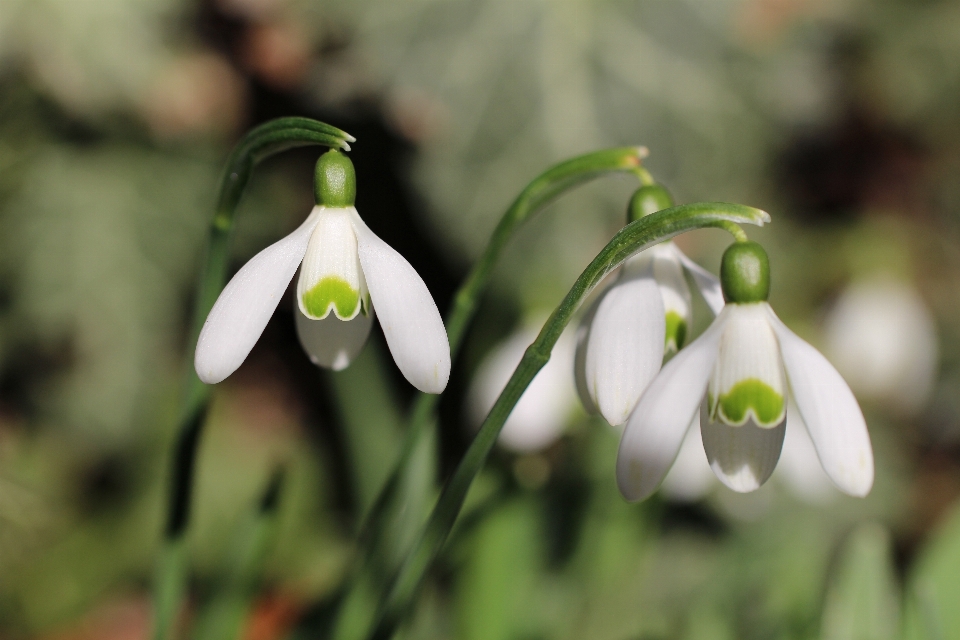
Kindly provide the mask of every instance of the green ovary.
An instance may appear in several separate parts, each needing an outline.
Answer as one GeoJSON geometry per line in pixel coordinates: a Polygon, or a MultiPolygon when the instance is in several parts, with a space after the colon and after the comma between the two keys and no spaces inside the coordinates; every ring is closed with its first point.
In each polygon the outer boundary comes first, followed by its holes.
{"type": "Polygon", "coordinates": [[[334,305],[337,316],[343,319],[352,317],[355,313],[360,302],[360,293],[341,278],[333,276],[327,276],[303,294],[302,301],[307,313],[316,318],[322,318],[327,314],[330,307],[334,305]]]}
{"type": "Polygon", "coordinates": [[[665,316],[666,329],[665,334],[665,350],[668,352],[677,351],[683,347],[685,340],[687,329],[687,324],[685,318],[679,314],[673,311],[668,311],[665,316]]]}
{"type": "Polygon", "coordinates": [[[755,420],[758,426],[769,427],[777,426],[783,418],[784,406],[784,397],[775,391],[767,384],[757,378],[749,378],[739,382],[732,387],[728,393],[719,395],[718,412],[723,422],[733,425],[740,425],[746,421],[748,412],[752,411],[755,420]]]}

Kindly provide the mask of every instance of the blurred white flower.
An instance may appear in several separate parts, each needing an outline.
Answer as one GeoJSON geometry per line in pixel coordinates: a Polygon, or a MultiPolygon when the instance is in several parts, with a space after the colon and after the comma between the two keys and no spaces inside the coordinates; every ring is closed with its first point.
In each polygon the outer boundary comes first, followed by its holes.
{"type": "Polygon", "coordinates": [[[841,377],[820,353],[785,327],[766,302],[728,303],[710,327],[697,340],[671,360],[649,386],[630,417],[621,441],[617,464],[617,480],[623,495],[633,501],[651,496],[666,475],[699,408],[701,432],[705,452],[716,475],[730,488],[740,492],[755,490],[773,473],[784,441],[788,390],[794,399],[826,473],[841,490],[854,496],[866,496],[873,482],[873,456],[865,422],[855,398],[841,377]]]}
{"type": "Polygon", "coordinates": [[[684,270],[691,275],[715,315],[724,307],[724,301],[718,279],[691,260],[671,241],[650,248],[628,259],[620,269],[616,281],[603,292],[585,316],[578,332],[575,372],[578,392],[587,411],[598,412],[612,425],[623,425],[647,386],[660,369],[664,357],[682,348],[692,323],[692,307],[691,292],[684,276],[684,270]]]}
{"type": "MultiPolygon", "coordinates": [[[[550,359],[527,388],[504,425],[498,442],[507,449],[518,452],[530,452],[546,448],[560,437],[572,412],[576,406],[576,393],[571,372],[574,356],[575,341],[571,331],[565,331],[554,347],[550,359]]],[[[522,358],[525,350],[537,337],[542,322],[529,324],[502,341],[485,357],[472,381],[468,395],[467,406],[469,422],[476,428],[482,423],[522,358]]]]}
{"type": "Polygon", "coordinates": [[[878,400],[904,413],[913,413],[922,408],[931,393],[936,380],[938,361],[938,342],[935,323],[925,303],[910,285],[888,278],[877,278],[869,281],[853,284],[842,293],[826,319],[826,350],[831,360],[850,385],[854,392],[863,397],[878,400]]]}

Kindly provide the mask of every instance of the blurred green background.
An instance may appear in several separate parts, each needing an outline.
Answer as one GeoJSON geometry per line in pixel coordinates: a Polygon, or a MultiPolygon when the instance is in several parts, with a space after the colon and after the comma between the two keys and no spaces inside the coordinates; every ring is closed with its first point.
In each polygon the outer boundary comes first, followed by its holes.
{"type": "MultiPolygon", "coordinates": [[[[643,505],[623,503],[612,480],[617,433],[599,419],[571,409],[564,436],[539,452],[497,451],[403,634],[412,638],[517,639],[960,638],[960,41],[960,1],[939,0],[0,0],[0,638],[121,639],[149,637],[151,580],[161,527],[180,377],[193,358],[185,333],[220,169],[233,143],[251,126],[276,116],[305,114],[353,133],[360,215],[421,272],[442,311],[506,206],[526,183],[555,161],[606,146],[647,145],[647,167],[680,201],[737,201],[770,211],[773,224],[747,233],[767,246],[773,270],[772,304],[787,323],[832,358],[860,397],[878,460],[875,488],[865,501],[841,496],[799,462],[752,495],[735,495],[694,470],[643,505]]],[[[284,301],[245,365],[217,389],[201,450],[189,550],[192,565],[190,619],[202,620],[231,571],[244,524],[277,463],[287,465],[277,523],[242,638],[311,637],[310,624],[341,582],[361,515],[376,494],[397,451],[412,391],[391,363],[379,328],[355,365],[338,375],[314,369],[296,343],[290,301],[284,301]]],[[[465,345],[440,408],[437,477],[450,473],[471,437],[467,403],[471,378],[497,343],[558,302],[583,267],[621,225],[635,181],[620,175],[581,188],[524,228],[510,246],[465,345]]],[[[317,150],[290,152],[259,167],[239,211],[232,269],[299,223],[312,206],[310,181],[317,150]]],[[[727,240],[719,231],[699,231],[678,240],[685,251],[714,273],[727,240]]]]}

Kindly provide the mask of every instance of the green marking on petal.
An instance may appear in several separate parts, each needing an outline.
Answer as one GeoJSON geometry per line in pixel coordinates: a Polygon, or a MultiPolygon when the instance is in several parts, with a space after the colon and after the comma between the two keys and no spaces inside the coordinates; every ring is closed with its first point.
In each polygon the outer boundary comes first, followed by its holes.
{"type": "Polygon", "coordinates": [[[361,300],[361,307],[360,311],[363,316],[368,316],[370,312],[371,306],[370,298],[369,293],[366,293],[361,300]]]}
{"type": "Polygon", "coordinates": [[[784,397],[775,391],[766,383],[756,378],[749,378],[738,382],[728,393],[719,395],[718,410],[720,420],[729,425],[743,425],[747,420],[751,411],[758,426],[767,427],[777,426],[782,420],[784,412],[784,397]]]}
{"type": "Polygon", "coordinates": [[[339,318],[344,319],[354,316],[360,301],[360,294],[358,290],[352,288],[348,282],[336,276],[327,276],[309,290],[305,292],[302,298],[303,305],[308,315],[321,319],[327,315],[331,307],[335,307],[336,314],[339,318]]]}
{"type": "Polygon", "coordinates": [[[674,311],[668,311],[665,316],[666,329],[665,334],[665,354],[674,353],[680,350],[684,346],[687,330],[687,324],[684,317],[674,311]]]}

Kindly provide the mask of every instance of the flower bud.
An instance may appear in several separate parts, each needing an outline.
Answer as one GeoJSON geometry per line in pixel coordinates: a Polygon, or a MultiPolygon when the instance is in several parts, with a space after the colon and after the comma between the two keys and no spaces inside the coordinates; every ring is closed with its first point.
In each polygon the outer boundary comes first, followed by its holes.
{"type": "Polygon", "coordinates": [[[628,219],[628,223],[655,212],[674,206],[674,202],[668,191],[662,186],[658,184],[641,186],[633,195],[629,203],[627,215],[628,219]]]}
{"type": "Polygon", "coordinates": [[[316,204],[333,208],[341,208],[353,206],[355,202],[356,188],[356,176],[352,161],[345,155],[336,149],[332,149],[322,155],[317,162],[315,170],[315,182],[314,187],[316,204]]]}
{"type": "Polygon", "coordinates": [[[734,243],[726,250],[722,258],[720,272],[721,284],[725,300],[729,303],[749,303],[767,301],[770,287],[769,262],[767,254],[760,244],[752,241],[734,243]]]}

